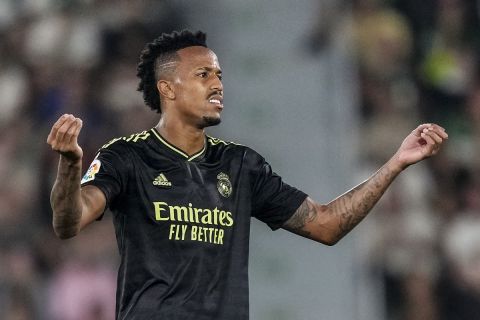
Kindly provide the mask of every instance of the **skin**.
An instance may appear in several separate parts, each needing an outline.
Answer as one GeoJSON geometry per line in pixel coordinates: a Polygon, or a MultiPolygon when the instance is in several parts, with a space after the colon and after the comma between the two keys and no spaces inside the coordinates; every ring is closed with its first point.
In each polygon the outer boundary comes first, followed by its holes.
{"type": "Polygon", "coordinates": [[[439,150],[442,143],[449,137],[443,128],[434,124],[422,124],[410,133],[405,139],[393,157],[368,179],[344,194],[326,204],[320,204],[308,197],[283,227],[288,230],[303,236],[328,245],[334,245],[357,225],[367,215],[399,173],[411,165],[436,154],[439,150]]]}
{"type": "MultiPolygon", "coordinates": [[[[162,76],[157,83],[157,88],[161,96],[162,116],[156,128],[165,139],[188,154],[194,154],[203,149],[205,141],[205,127],[220,123],[220,115],[223,108],[223,86],[221,80],[222,72],[216,55],[209,49],[199,46],[195,46],[182,49],[177,51],[179,58],[174,72],[162,76]],[[218,100],[212,104],[211,99],[218,100]]],[[[60,157],[56,181],[52,189],[50,200],[53,212],[53,225],[56,235],[62,239],[73,237],[88,225],[101,216],[105,209],[106,199],[102,191],[94,186],[80,187],[83,151],[78,144],[78,138],[82,125],[82,120],[70,114],[65,114],[59,118],[52,128],[47,138],[47,142],[53,150],[59,153],[60,157]]]]}
{"type": "MultiPolygon", "coordinates": [[[[179,57],[174,71],[162,76],[157,85],[161,98],[162,116],[156,128],[165,139],[188,154],[195,154],[203,148],[205,141],[205,127],[219,123],[223,104],[223,88],[221,80],[221,69],[215,54],[207,48],[196,46],[182,49],[177,52],[179,57]],[[218,101],[212,103],[212,98],[218,101]]],[[[333,245],[357,225],[368,213],[398,174],[410,165],[436,154],[442,144],[448,137],[444,129],[434,124],[422,124],[410,133],[390,160],[367,180],[327,204],[320,204],[309,198],[304,201],[283,227],[290,231],[328,245],[333,245]]],[[[105,195],[95,186],[80,187],[83,151],[78,144],[78,139],[82,126],[82,120],[72,115],[62,115],[54,125],[46,141],[60,156],[57,177],[51,193],[51,204],[53,211],[53,227],[58,237],[63,239],[73,237],[102,214],[106,205],[105,195]]]]}
{"type": "Polygon", "coordinates": [[[82,163],[83,151],[79,145],[77,139],[83,124],[81,119],[65,114],[59,118],[52,128],[47,138],[47,142],[52,148],[60,154],[57,177],[51,192],[51,204],[53,212],[53,227],[56,234],[59,238],[64,239],[75,236],[78,232],[101,215],[105,207],[106,201],[104,194],[97,187],[89,186],[80,189],[80,183],[82,171],[82,163]]]}
{"type": "Polygon", "coordinates": [[[162,106],[162,116],[156,128],[164,138],[188,154],[194,154],[203,148],[205,135],[204,128],[208,126],[220,123],[220,114],[223,109],[223,86],[221,80],[222,72],[216,55],[209,49],[199,46],[195,46],[182,49],[177,52],[180,58],[177,64],[175,72],[164,79],[158,81],[157,86],[161,96],[162,106]],[[208,102],[212,98],[219,100],[219,105],[208,102]]]}

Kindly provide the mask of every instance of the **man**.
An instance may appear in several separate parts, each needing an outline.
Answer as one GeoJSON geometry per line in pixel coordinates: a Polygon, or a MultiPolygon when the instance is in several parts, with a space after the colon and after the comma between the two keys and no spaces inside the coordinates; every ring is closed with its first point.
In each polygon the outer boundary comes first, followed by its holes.
{"type": "Polygon", "coordinates": [[[409,165],[435,154],[447,136],[442,128],[433,124],[422,124],[408,135],[394,156],[373,176],[355,188],[327,204],[319,204],[297,189],[284,183],[260,154],[247,147],[213,138],[205,134],[205,128],[219,123],[223,105],[222,73],[217,57],[206,45],[205,33],[184,31],[162,36],[146,46],[138,66],[139,88],[147,105],[161,114],[158,125],[148,131],[113,140],[102,147],[86,173],[81,180],[82,150],[77,141],[83,122],[71,115],[63,115],[53,126],[47,141],[60,155],[58,174],[51,195],[54,231],[61,238],[71,238],[92,222],[100,218],[107,207],[112,211],[121,260],[117,291],[117,319],[248,319],[248,249],[250,220],[251,215],[266,223],[273,229],[282,228],[328,245],[333,245],[362,220],[398,174],[409,165]]]}

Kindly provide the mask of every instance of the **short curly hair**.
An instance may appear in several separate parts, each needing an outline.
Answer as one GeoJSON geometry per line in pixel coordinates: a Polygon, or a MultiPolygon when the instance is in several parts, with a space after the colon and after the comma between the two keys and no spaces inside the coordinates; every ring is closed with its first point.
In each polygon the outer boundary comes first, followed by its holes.
{"type": "Polygon", "coordinates": [[[141,54],[139,63],[137,67],[137,75],[140,79],[137,90],[143,93],[143,98],[147,106],[161,114],[161,105],[160,96],[157,87],[157,83],[161,75],[169,71],[173,70],[171,62],[178,61],[178,56],[177,51],[184,48],[194,46],[200,46],[207,47],[206,40],[206,33],[200,31],[194,32],[187,30],[181,31],[174,31],[168,34],[164,33],[153,41],[147,44],[141,54]]]}

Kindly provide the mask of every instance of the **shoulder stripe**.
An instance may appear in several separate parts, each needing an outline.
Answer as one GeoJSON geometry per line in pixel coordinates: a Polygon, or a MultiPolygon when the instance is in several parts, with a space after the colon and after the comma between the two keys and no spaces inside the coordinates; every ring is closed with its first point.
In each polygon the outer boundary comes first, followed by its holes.
{"type": "Polygon", "coordinates": [[[108,147],[114,143],[120,140],[122,140],[128,142],[133,141],[131,142],[136,142],[140,139],[142,140],[146,140],[150,135],[150,133],[146,131],[142,131],[144,132],[132,134],[128,137],[121,137],[115,138],[111,140],[102,146],[100,149],[104,149],[108,147]]]}
{"type": "Polygon", "coordinates": [[[241,146],[241,144],[239,144],[232,142],[227,142],[223,140],[216,138],[208,136],[207,136],[209,144],[213,146],[215,145],[222,144],[227,145],[234,144],[232,145],[237,145],[241,146]]]}

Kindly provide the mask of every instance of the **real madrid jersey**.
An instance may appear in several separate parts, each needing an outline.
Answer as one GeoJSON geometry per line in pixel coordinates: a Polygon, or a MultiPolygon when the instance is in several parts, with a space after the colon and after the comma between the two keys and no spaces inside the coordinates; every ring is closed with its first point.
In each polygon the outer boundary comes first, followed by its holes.
{"type": "Polygon", "coordinates": [[[202,150],[190,156],[164,139],[155,129],[127,137],[115,139],[102,147],[82,180],[82,186],[95,185],[105,194],[107,205],[113,214],[115,230],[121,259],[118,275],[117,292],[117,319],[229,319],[248,319],[248,261],[250,218],[254,216],[276,230],[284,224],[306,198],[306,194],[288,185],[274,172],[264,158],[250,148],[208,137],[202,150]]]}

